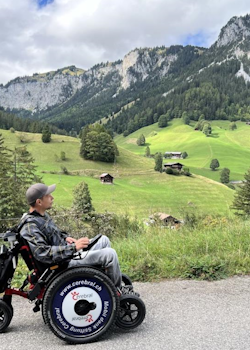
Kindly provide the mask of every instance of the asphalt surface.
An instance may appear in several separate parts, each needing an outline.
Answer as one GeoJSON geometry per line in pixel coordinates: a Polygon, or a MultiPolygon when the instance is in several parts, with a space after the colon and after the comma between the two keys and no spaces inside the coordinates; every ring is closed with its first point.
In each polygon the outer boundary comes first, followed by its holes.
{"type": "Polygon", "coordinates": [[[43,323],[41,313],[33,313],[32,307],[27,300],[19,297],[13,297],[14,316],[7,332],[0,334],[0,350],[7,350],[23,349],[28,350],[55,350],[61,349],[110,350],[114,349],[121,350],[140,349],[145,350],[150,349],[189,350],[214,350],[250,350],[250,277],[235,277],[229,279],[213,282],[190,281],[178,280],[164,281],[157,283],[136,283],[135,288],[140,294],[146,305],[147,314],[143,324],[134,330],[126,332],[116,329],[104,340],[89,344],[69,345],[58,338],[43,323]]]}

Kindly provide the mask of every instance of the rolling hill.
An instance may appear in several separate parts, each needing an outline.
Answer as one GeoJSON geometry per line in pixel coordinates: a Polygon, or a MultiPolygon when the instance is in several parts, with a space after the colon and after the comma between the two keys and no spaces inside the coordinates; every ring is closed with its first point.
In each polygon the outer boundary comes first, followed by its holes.
{"type": "MultiPolygon", "coordinates": [[[[1,129],[7,147],[12,148],[25,145],[34,158],[38,174],[42,175],[44,183],[57,183],[57,189],[55,196],[55,204],[70,207],[73,199],[72,190],[81,180],[88,183],[94,206],[97,211],[102,212],[106,210],[111,212],[127,214],[141,218],[146,218],[154,212],[166,212],[181,217],[183,211],[191,207],[198,211],[214,214],[219,213],[225,215],[229,213],[229,207],[233,198],[233,191],[221,184],[199,175],[192,177],[166,175],[165,173],[158,173],[154,171],[154,160],[145,158],[139,154],[144,151],[132,143],[125,143],[129,139],[118,140],[120,155],[114,164],[109,164],[100,162],[86,161],[79,157],[79,139],[58,135],[52,135],[52,142],[48,144],[41,143],[41,134],[25,134],[26,143],[20,143],[19,132],[13,133],[1,129]],[[99,180],[99,175],[104,172],[110,172],[115,178],[114,185],[102,185],[99,180]],[[66,152],[66,161],[59,161],[61,150],[66,152]],[[62,175],[61,166],[65,167],[72,175],[62,175]],[[138,154],[133,151],[137,150],[138,154]]],[[[173,122],[172,126],[158,132],[152,139],[156,136],[160,137],[160,132],[176,128],[180,130],[191,128],[180,124],[179,120],[173,122]]],[[[151,147],[156,151],[160,143],[164,151],[166,144],[164,138],[153,146],[153,140],[151,147]]],[[[191,152],[190,162],[193,156],[190,148],[186,148],[187,153],[191,152]]],[[[148,128],[149,133],[156,129],[152,126],[148,128]]]]}
{"type": "MultiPolygon", "coordinates": [[[[188,158],[179,161],[189,168],[192,173],[206,177],[216,181],[220,181],[220,171],[211,171],[209,166],[212,159],[217,158],[220,163],[220,169],[226,167],[230,169],[230,180],[242,180],[245,173],[250,166],[250,126],[243,122],[236,122],[237,128],[235,131],[229,130],[229,121],[212,121],[211,124],[213,132],[211,136],[207,137],[200,131],[195,131],[193,125],[184,125],[181,119],[175,119],[170,122],[168,127],[164,128],[158,128],[158,123],[140,129],[126,137],[119,135],[115,140],[119,147],[130,151],[138,155],[144,155],[147,144],[150,148],[151,154],[158,152],[175,151],[188,152],[188,158]],[[146,139],[146,146],[137,147],[136,140],[142,133],[146,139]]],[[[165,162],[174,162],[177,160],[165,160],[165,162]]]]}

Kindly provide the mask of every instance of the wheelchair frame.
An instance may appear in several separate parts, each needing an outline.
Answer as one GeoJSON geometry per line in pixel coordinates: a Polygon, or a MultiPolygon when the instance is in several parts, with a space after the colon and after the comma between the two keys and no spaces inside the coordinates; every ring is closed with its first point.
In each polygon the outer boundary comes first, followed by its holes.
{"type": "MultiPolygon", "coordinates": [[[[85,343],[95,341],[108,333],[116,325],[123,329],[130,329],[135,328],[141,324],[145,317],[146,309],[144,304],[137,294],[133,292],[133,288],[128,288],[126,294],[123,294],[123,288],[117,289],[113,283],[103,270],[94,267],[87,266],[67,268],[66,262],[51,266],[45,266],[33,258],[28,243],[21,237],[19,233],[12,231],[7,231],[2,239],[11,243],[7,253],[12,256],[11,274],[6,283],[3,296],[0,300],[0,333],[5,331],[8,327],[13,316],[12,296],[17,295],[27,299],[35,303],[33,310],[35,312],[40,311],[42,305],[42,315],[45,323],[57,337],[69,343],[85,343]],[[19,254],[21,255],[31,273],[27,277],[20,288],[15,288],[10,285],[16,268],[19,254]]],[[[123,285],[132,284],[128,276],[123,275],[123,285]]]]}

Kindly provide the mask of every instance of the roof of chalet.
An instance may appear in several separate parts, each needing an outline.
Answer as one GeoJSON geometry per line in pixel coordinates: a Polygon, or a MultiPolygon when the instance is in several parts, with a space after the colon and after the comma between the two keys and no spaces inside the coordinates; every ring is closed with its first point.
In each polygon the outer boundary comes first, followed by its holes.
{"type": "Polygon", "coordinates": [[[182,166],[184,165],[178,162],[174,162],[176,163],[165,163],[164,166],[171,165],[178,165],[178,164],[182,166]]]}
{"type": "Polygon", "coordinates": [[[113,178],[115,178],[113,176],[108,173],[104,173],[100,175],[100,178],[107,177],[105,176],[109,176],[113,178]]]}
{"type": "Polygon", "coordinates": [[[174,154],[179,155],[180,155],[183,153],[181,152],[165,152],[165,154],[171,154],[176,155],[174,154]]]}

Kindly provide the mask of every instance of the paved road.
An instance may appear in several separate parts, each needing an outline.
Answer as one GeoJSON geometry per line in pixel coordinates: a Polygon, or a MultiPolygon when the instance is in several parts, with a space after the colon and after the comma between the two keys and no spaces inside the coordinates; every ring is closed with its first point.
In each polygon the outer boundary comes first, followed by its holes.
{"type": "Polygon", "coordinates": [[[73,349],[96,350],[128,350],[132,349],[153,350],[163,349],[174,350],[250,350],[250,277],[235,277],[226,280],[211,282],[185,281],[163,281],[159,283],[139,283],[135,285],[147,307],[147,315],[144,322],[139,328],[125,333],[117,329],[105,340],[90,344],[72,346],[65,343],[53,335],[44,324],[40,313],[34,314],[31,305],[25,300],[19,297],[14,297],[14,317],[8,331],[0,336],[0,349],[5,350],[23,349],[28,350],[57,350],[61,347],[65,350],[73,349]]]}

